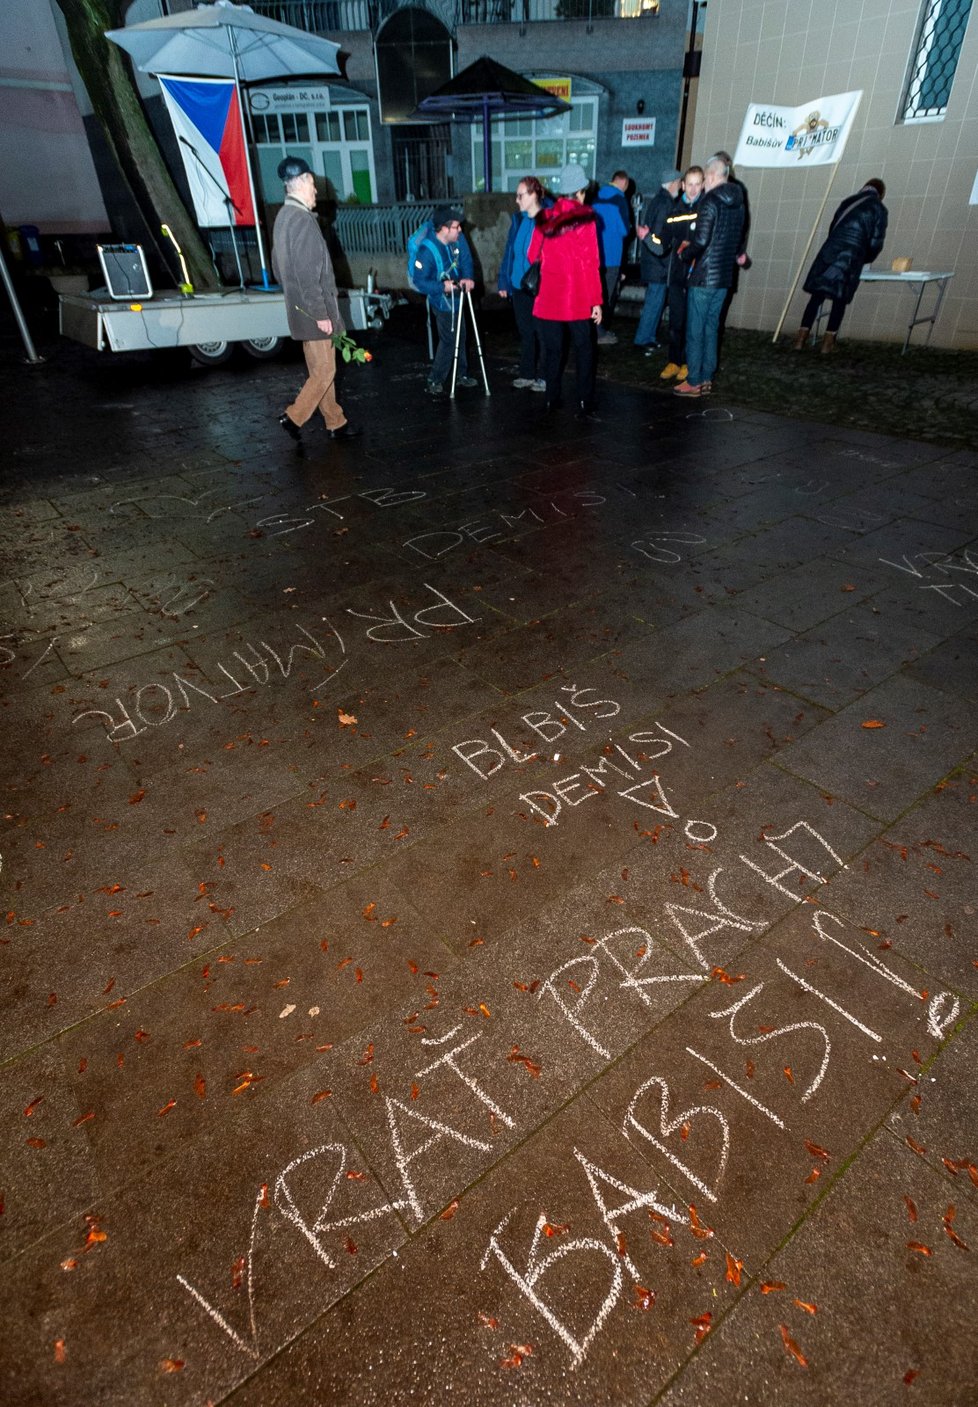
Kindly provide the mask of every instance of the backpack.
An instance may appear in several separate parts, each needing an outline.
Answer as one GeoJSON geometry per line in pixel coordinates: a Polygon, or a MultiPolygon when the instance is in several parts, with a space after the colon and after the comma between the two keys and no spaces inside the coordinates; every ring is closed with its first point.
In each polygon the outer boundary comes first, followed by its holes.
{"type": "Polygon", "coordinates": [[[417,292],[421,292],[415,282],[415,269],[422,245],[427,245],[435,255],[440,268],[442,262],[434,241],[434,229],[432,222],[428,220],[418,227],[409,237],[407,244],[407,258],[406,269],[408,284],[411,289],[417,292]]]}

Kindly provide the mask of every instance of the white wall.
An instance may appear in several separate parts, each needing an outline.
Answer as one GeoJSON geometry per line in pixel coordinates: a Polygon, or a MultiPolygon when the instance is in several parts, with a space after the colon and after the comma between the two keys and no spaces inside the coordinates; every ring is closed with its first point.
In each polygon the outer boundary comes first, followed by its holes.
{"type": "Polygon", "coordinates": [[[44,231],[69,233],[107,230],[108,223],[71,77],[49,0],[0,0],[0,212],[8,226],[32,223],[44,231]]]}
{"type": "MultiPolygon", "coordinates": [[[[978,348],[978,205],[967,204],[978,167],[978,8],[971,14],[945,119],[911,126],[896,121],[920,14],[920,0],[757,0],[741,0],[709,7],[693,139],[694,160],[702,160],[719,147],[733,152],[749,101],[794,105],[833,93],[863,89],[862,104],[813,246],[817,250],[836,204],[874,175],[885,180],[890,223],[886,247],[875,268],[888,269],[894,256],[910,255],[916,269],[955,270],[932,341],[940,345],[978,348]]],[[[752,217],[750,252],[755,265],[742,280],[729,317],[733,325],[774,329],[822,200],[832,168],[764,172],[743,167],[737,171],[749,188],[752,217]]],[[[905,287],[865,285],[846,314],[843,333],[873,340],[902,340],[911,311],[911,295],[905,287]]],[[[799,291],[792,303],[786,328],[796,330],[805,299],[799,291]]]]}

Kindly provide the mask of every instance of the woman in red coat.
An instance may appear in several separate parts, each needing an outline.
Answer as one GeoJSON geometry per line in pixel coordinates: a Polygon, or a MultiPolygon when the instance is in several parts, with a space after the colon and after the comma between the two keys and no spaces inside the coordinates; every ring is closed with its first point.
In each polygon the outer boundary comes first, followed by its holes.
{"type": "Polygon", "coordinates": [[[573,164],[565,167],[556,186],[558,197],[552,209],[542,211],[527,254],[531,262],[540,261],[540,288],[534,303],[533,314],[543,352],[547,410],[554,410],[561,404],[560,391],[565,327],[574,350],[577,382],[577,414],[580,419],[592,414],[595,376],[594,355],[594,328],[601,323],[603,297],[596,214],[583,203],[588,179],[581,165],[573,164]]]}

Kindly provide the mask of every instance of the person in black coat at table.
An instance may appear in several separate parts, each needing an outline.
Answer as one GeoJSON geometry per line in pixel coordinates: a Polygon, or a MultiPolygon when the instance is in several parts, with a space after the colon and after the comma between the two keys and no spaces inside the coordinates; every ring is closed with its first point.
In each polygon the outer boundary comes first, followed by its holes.
{"type": "Polygon", "coordinates": [[[883,202],[885,186],[881,179],[872,178],[857,192],[842,202],[833,216],[828,237],[817,254],[803,286],[810,295],[793,347],[797,351],[803,350],[824,299],[831,299],[831,309],[820,349],[822,354],[831,353],[846,308],[855,296],[863,266],[874,261],[882,251],[888,222],[888,212],[883,202]]]}

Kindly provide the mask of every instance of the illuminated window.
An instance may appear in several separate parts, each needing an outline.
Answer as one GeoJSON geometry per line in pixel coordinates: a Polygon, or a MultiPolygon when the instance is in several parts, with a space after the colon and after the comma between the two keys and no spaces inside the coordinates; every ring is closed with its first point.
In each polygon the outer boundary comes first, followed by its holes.
{"type": "MultiPolygon", "coordinates": [[[[525,118],[494,122],[492,126],[493,189],[515,191],[520,178],[535,173],[546,187],[557,177],[564,165],[579,163],[590,176],[594,175],[597,138],[598,101],[596,97],[571,97],[571,111],[544,118],[525,118]]],[[[476,123],[472,129],[472,162],[474,190],[484,190],[482,123],[476,123]]]]}

